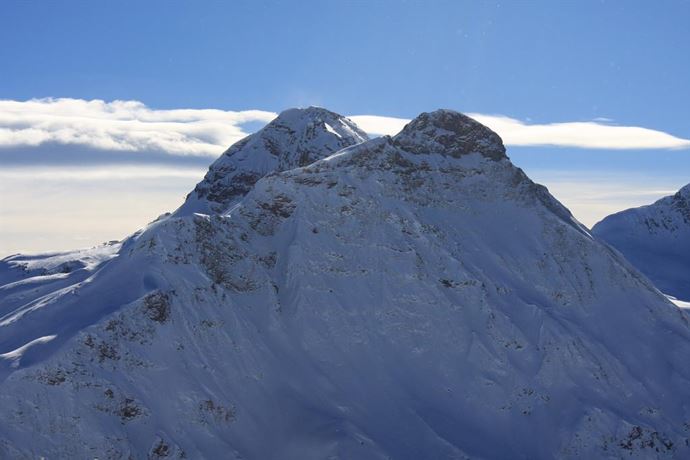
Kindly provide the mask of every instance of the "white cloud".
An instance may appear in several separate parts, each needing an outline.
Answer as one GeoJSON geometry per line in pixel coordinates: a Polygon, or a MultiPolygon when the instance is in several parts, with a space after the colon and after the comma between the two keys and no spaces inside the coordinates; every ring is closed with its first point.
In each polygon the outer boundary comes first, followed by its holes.
{"type": "Polygon", "coordinates": [[[679,300],[674,297],[670,296],[665,296],[672,302],[681,308],[690,310],[690,302],[683,301],[679,300]]]}
{"type": "Polygon", "coordinates": [[[119,151],[161,151],[178,155],[218,156],[225,148],[248,134],[240,128],[243,123],[259,121],[265,123],[274,118],[276,113],[256,110],[240,111],[227,111],[212,109],[188,109],[154,110],[137,101],[117,101],[87,100],[62,98],[58,99],[37,99],[26,101],[0,100],[0,147],[35,146],[50,142],[86,146],[104,150],[119,151]]]}
{"type": "MultiPolygon", "coordinates": [[[[497,132],[502,138],[505,144],[511,146],[549,146],[620,150],[629,149],[675,149],[690,148],[690,140],[677,137],[664,132],[635,126],[618,126],[600,122],[603,121],[553,123],[545,124],[529,124],[516,119],[500,115],[488,115],[469,113],[468,115],[497,132]]],[[[393,135],[411,120],[391,117],[368,115],[358,115],[349,117],[365,131],[371,134],[382,135],[393,135]]]]}
{"type": "MultiPolygon", "coordinates": [[[[36,146],[47,143],[82,146],[107,151],[123,151],[132,152],[157,151],[171,154],[216,157],[227,147],[248,134],[242,127],[243,123],[254,122],[266,123],[277,115],[272,112],[255,110],[239,111],[228,111],[213,109],[180,109],[160,110],[152,109],[137,101],[112,101],[72,99],[68,98],[53,99],[49,98],[24,101],[0,100],[0,147],[36,146]]],[[[543,124],[529,124],[513,118],[497,115],[468,114],[498,132],[508,146],[556,146],[601,149],[661,149],[690,148],[690,140],[679,138],[667,133],[641,127],[617,126],[600,119],[588,122],[574,122],[543,124]]],[[[349,117],[370,134],[396,134],[409,120],[399,118],[370,115],[360,115],[349,117]]]]}
{"type": "Polygon", "coordinates": [[[63,167],[59,166],[37,167],[4,167],[0,172],[0,181],[20,180],[41,181],[96,182],[104,180],[149,179],[155,179],[176,178],[201,180],[208,168],[170,166],[160,165],[108,165],[108,167],[96,166],[73,166],[63,167]]]}

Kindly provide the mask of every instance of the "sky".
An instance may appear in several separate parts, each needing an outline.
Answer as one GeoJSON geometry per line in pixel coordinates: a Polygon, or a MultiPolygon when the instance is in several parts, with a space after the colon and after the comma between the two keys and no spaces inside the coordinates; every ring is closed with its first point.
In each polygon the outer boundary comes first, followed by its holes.
{"type": "Polygon", "coordinates": [[[690,182],[690,19],[690,0],[643,1],[374,1],[226,2],[186,1],[50,2],[6,0],[0,3],[0,166],[0,258],[13,253],[69,249],[125,237],[164,212],[176,209],[213,160],[229,145],[260,127],[288,107],[318,105],[351,117],[372,134],[390,134],[420,112],[449,107],[472,115],[502,135],[512,161],[569,207],[577,218],[589,226],[611,213],[652,202],[690,182]]]}

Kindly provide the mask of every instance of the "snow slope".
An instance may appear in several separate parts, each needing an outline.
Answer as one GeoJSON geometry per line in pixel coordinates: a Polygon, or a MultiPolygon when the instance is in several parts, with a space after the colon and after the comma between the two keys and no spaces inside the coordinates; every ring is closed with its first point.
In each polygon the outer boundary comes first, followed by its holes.
{"type": "Polygon", "coordinates": [[[96,247],[78,250],[53,253],[29,255],[17,254],[0,260],[0,318],[21,306],[51,293],[74,285],[84,280],[90,276],[109,260],[116,257],[121,246],[120,242],[112,241],[96,247]]]}
{"type": "Polygon", "coordinates": [[[641,271],[651,279],[660,290],[681,300],[690,301],[690,183],[675,194],[661,199],[650,205],[626,210],[607,217],[593,227],[592,233],[618,250],[641,271]]]}
{"type": "Polygon", "coordinates": [[[310,164],[266,176],[222,212],[209,215],[182,212],[160,219],[124,242],[117,256],[72,288],[18,307],[0,321],[0,359],[5,360],[0,387],[0,457],[32,458],[42,455],[61,458],[488,458],[687,458],[690,423],[690,330],[687,313],[672,304],[618,254],[592,238],[552,196],[509,162],[499,137],[470,118],[449,110],[420,115],[398,135],[359,143],[310,164]]]}
{"type": "Polygon", "coordinates": [[[78,270],[92,271],[102,263],[114,257],[120,248],[120,241],[111,241],[92,248],[70,251],[30,255],[16,254],[0,260],[0,283],[5,284],[9,282],[37,276],[48,276],[73,273],[78,270]]]}

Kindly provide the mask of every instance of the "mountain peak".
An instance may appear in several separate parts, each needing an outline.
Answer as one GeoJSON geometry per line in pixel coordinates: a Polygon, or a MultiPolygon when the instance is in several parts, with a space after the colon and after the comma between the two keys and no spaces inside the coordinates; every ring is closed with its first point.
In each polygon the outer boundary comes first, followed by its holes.
{"type": "Polygon", "coordinates": [[[486,157],[496,161],[507,158],[502,140],[495,132],[477,121],[461,113],[446,109],[440,109],[433,112],[421,114],[405,126],[402,131],[393,138],[395,143],[406,150],[413,153],[439,153],[453,157],[457,157],[471,153],[479,153],[486,157]]]}
{"type": "Polygon", "coordinates": [[[287,123],[294,123],[300,120],[307,120],[312,119],[312,120],[335,119],[344,119],[345,117],[322,107],[314,106],[310,106],[305,108],[300,107],[290,108],[282,111],[274,121],[279,121],[287,123]]]}
{"type": "Polygon", "coordinates": [[[262,129],[232,145],[220,158],[213,163],[205,177],[188,196],[185,202],[175,214],[180,215],[195,213],[214,214],[223,212],[250,190],[259,179],[268,174],[305,166],[315,161],[326,157],[346,147],[365,141],[369,138],[354,122],[343,116],[329,110],[317,107],[287,109],[282,112],[262,129]]]}
{"type": "MultiPolygon", "coordinates": [[[[315,152],[324,149],[332,153],[340,149],[363,141],[368,139],[366,133],[359,129],[355,123],[343,116],[323,108],[311,106],[306,108],[293,108],[283,111],[265,127],[254,135],[260,139],[269,153],[279,158],[280,161],[290,167],[296,167],[305,166],[323,156],[315,152]]],[[[226,155],[230,154],[233,148],[227,150],[226,155]]]]}

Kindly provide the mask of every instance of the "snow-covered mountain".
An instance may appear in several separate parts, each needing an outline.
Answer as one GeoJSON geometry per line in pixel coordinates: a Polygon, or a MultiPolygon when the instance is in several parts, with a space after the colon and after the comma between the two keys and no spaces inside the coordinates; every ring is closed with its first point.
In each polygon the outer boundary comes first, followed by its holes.
{"type": "Polygon", "coordinates": [[[334,114],[327,120],[309,108],[273,122],[288,132],[265,169],[246,168],[268,176],[234,184],[236,160],[254,155],[244,151],[262,134],[243,141],[222,158],[179,211],[161,218],[123,242],[117,256],[95,265],[88,277],[20,304],[1,304],[0,353],[3,362],[0,389],[0,456],[15,458],[281,458],[687,458],[690,453],[690,328],[687,314],[672,304],[617,253],[591,237],[562,205],[509,161],[499,136],[475,121],[456,112],[443,110],[420,115],[395,136],[366,141],[352,123],[334,114]],[[310,151],[309,160],[293,162],[298,151],[310,151]],[[325,127],[310,139],[305,125],[325,127]],[[335,152],[338,141],[349,146],[335,152]]]}
{"type": "Polygon", "coordinates": [[[625,255],[628,260],[653,281],[660,290],[681,300],[690,301],[690,183],[673,195],[661,199],[650,205],[626,210],[607,217],[593,227],[592,232],[595,236],[605,241],[625,255]]]}
{"type": "Polygon", "coordinates": [[[174,214],[179,216],[194,213],[217,214],[227,210],[253,188],[254,184],[261,178],[270,173],[306,166],[335,152],[368,139],[367,135],[348,119],[325,109],[316,107],[310,107],[306,109],[292,109],[284,111],[275,119],[262,129],[231,146],[219,159],[212,164],[204,178],[187,197],[186,201],[174,214]]]}

